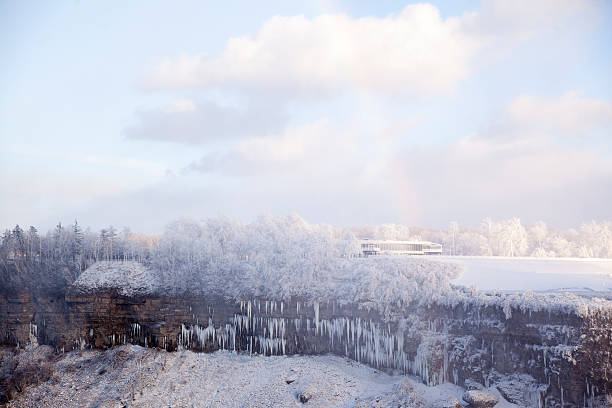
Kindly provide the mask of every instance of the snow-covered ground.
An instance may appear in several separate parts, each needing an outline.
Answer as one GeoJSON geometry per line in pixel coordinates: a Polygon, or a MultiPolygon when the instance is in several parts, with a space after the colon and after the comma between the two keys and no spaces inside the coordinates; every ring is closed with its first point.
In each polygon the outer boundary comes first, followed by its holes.
{"type": "Polygon", "coordinates": [[[453,283],[473,287],[483,290],[519,291],[529,290],[538,291],[566,291],[585,292],[592,291],[605,292],[612,291],[612,259],[552,258],[518,258],[496,257],[466,257],[458,256],[454,257],[442,256],[434,259],[457,264],[463,267],[463,271],[459,277],[453,280],[453,283]]]}
{"type": "MultiPolygon", "coordinates": [[[[307,407],[455,407],[465,390],[448,382],[432,388],[405,376],[387,374],[347,359],[333,356],[295,356],[253,357],[227,352],[217,352],[208,354],[185,351],[172,353],[135,346],[121,346],[105,351],[70,352],[60,357],[53,365],[53,374],[49,380],[29,387],[8,405],[12,407],[194,407],[282,407],[301,406],[305,402],[307,407]]],[[[497,408],[517,407],[500,398],[497,408]]],[[[499,392],[492,390],[498,397],[499,392]]]]}

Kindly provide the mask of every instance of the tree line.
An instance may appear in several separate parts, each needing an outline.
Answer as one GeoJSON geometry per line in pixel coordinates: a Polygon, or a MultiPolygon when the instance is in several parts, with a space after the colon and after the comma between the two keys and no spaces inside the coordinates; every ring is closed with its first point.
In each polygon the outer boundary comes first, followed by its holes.
{"type": "MultiPolygon", "coordinates": [[[[362,238],[396,240],[423,240],[441,243],[445,254],[473,256],[508,256],[612,258],[612,222],[606,221],[599,223],[592,221],[583,223],[579,229],[560,230],[548,227],[544,222],[539,221],[532,225],[523,225],[518,218],[496,221],[486,217],[478,227],[462,226],[452,221],[446,229],[432,229],[393,224],[344,228],[326,226],[334,234],[348,240],[362,238]]],[[[133,233],[125,226],[120,232],[112,225],[95,232],[88,228],[83,229],[76,220],[72,225],[65,226],[60,223],[53,229],[41,235],[34,225],[24,229],[17,224],[13,229],[6,229],[0,238],[0,261],[7,262],[53,263],[71,267],[77,271],[82,271],[92,263],[102,260],[126,260],[147,261],[153,251],[160,250],[159,236],[133,233]]],[[[176,229],[177,221],[168,225],[168,229],[176,229]]],[[[184,246],[189,246],[189,242],[183,242],[184,246]]],[[[168,251],[178,251],[175,247],[168,251]]]]}
{"type": "Polygon", "coordinates": [[[6,229],[0,238],[0,289],[11,290],[28,287],[34,291],[56,291],[60,292],[77,279],[81,272],[97,261],[128,260],[147,262],[157,237],[133,233],[126,227],[121,232],[111,226],[95,232],[88,228],[83,229],[76,220],[73,224],[65,226],[60,223],[53,229],[43,234],[39,234],[38,229],[32,225],[25,229],[18,225],[11,229],[6,229]]]}
{"type": "Polygon", "coordinates": [[[357,236],[378,239],[407,240],[425,240],[443,244],[444,255],[480,256],[501,256],[514,257],[518,256],[539,257],[612,258],[612,222],[608,221],[599,222],[591,221],[583,223],[579,229],[569,229],[563,230],[549,227],[545,222],[539,221],[531,225],[524,225],[519,218],[495,221],[486,217],[478,227],[461,226],[456,222],[450,222],[447,229],[431,229],[392,224],[377,226],[356,227],[351,229],[357,236]]]}
{"type": "Polygon", "coordinates": [[[93,233],[90,228],[84,229],[75,221],[73,225],[65,226],[60,223],[52,230],[43,235],[39,235],[37,228],[31,225],[26,231],[17,225],[12,229],[5,230],[1,238],[0,253],[1,259],[5,261],[22,262],[39,262],[50,261],[65,264],[72,264],[77,270],[83,270],[92,262],[103,260],[133,260],[142,261],[147,257],[156,237],[133,233],[126,227],[120,233],[112,226],[93,233]]]}

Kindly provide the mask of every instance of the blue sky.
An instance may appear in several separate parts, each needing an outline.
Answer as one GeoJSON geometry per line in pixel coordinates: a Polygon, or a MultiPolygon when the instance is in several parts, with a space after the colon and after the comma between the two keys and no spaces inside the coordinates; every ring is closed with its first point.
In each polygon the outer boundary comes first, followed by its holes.
{"type": "Polygon", "coordinates": [[[504,218],[518,215],[527,224],[541,219],[557,227],[575,227],[585,220],[612,219],[612,92],[611,3],[604,1],[453,1],[416,4],[396,1],[360,2],[334,0],[310,2],[90,2],[0,2],[0,226],[35,224],[47,229],[59,221],[78,221],[94,227],[111,224],[153,233],[177,217],[204,218],[221,214],[248,220],[262,213],[284,214],[296,211],[310,221],[349,225],[389,223],[442,227],[452,220],[476,226],[483,217],[504,218]]]}

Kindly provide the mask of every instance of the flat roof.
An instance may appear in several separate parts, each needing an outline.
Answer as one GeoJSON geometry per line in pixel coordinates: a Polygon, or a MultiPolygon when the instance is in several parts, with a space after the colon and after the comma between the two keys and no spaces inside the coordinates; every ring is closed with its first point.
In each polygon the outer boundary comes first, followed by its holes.
{"type": "Polygon", "coordinates": [[[381,243],[402,244],[438,244],[430,241],[416,241],[394,240],[388,240],[372,239],[364,238],[366,239],[361,239],[359,240],[363,243],[381,243]]]}

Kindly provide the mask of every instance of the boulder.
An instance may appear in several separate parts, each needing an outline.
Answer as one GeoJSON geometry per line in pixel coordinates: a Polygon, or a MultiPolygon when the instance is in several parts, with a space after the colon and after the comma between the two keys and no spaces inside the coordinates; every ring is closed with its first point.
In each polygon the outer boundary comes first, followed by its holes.
{"type": "Polygon", "coordinates": [[[474,390],[470,390],[465,392],[463,396],[463,400],[469,404],[469,407],[482,408],[491,408],[495,406],[499,401],[499,397],[492,393],[484,391],[474,390]]]}
{"type": "Polygon", "coordinates": [[[302,392],[304,393],[299,393],[297,397],[299,402],[304,403],[308,402],[312,397],[312,395],[308,392],[302,392]]]}

